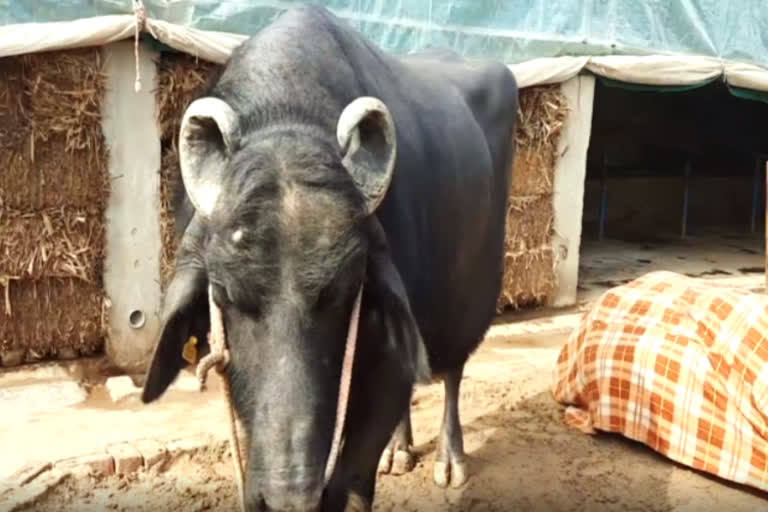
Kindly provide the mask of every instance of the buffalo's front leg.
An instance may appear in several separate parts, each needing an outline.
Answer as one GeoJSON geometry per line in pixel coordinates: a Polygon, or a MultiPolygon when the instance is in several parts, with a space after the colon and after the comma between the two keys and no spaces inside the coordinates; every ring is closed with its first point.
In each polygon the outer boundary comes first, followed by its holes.
{"type": "Polygon", "coordinates": [[[450,483],[451,487],[459,487],[467,481],[467,467],[463,444],[463,434],[459,416],[459,393],[461,380],[463,372],[463,366],[457,370],[449,372],[444,376],[444,387],[445,391],[444,412],[437,448],[437,456],[434,468],[434,482],[441,487],[447,487],[450,483]]]}
{"type": "Polygon", "coordinates": [[[379,473],[401,475],[411,471],[415,464],[415,458],[412,451],[413,445],[413,441],[410,412],[410,404],[404,416],[400,421],[393,434],[386,449],[382,453],[379,463],[378,470],[379,473]]]}

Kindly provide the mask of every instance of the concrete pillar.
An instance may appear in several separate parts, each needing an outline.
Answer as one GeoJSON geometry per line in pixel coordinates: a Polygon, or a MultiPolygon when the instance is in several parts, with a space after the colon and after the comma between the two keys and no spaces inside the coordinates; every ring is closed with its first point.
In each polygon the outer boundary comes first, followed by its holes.
{"type": "Polygon", "coordinates": [[[109,334],[106,346],[107,355],[114,364],[129,372],[141,372],[147,364],[158,334],[161,291],[159,282],[161,241],[159,210],[159,171],[161,160],[160,136],[155,117],[156,107],[154,89],[156,70],[154,60],[158,56],[143,46],[140,53],[140,67],[142,91],[134,92],[135,72],[133,41],[124,41],[105,46],[105,65],[108,78],[106,96],[103,108],[103,131],[110,151],[109,168],[111,180],[111,192],[106,214],[107,220],[107,244],[104,279],[106,292],[111,304],[109,311],[109,334]]]}
{"type": "Polygon", "coordinates": [[[548,305],[555,307],[566,307],[576,304],[577,297],[578,274],[587,152],[590,139],[595,80],[593,76],[581,75],[570,79],[562,84],[562,90],[568,102],[569,111],[560,140],[559,154],[562,155],[556,167],[553,199],[555,215],[553,245],[556,263],[555,272],[556,286],[548,305]]]}

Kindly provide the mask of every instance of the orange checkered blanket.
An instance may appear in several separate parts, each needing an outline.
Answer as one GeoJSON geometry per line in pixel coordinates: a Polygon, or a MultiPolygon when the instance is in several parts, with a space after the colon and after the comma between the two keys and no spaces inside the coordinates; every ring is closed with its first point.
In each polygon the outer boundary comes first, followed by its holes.
{"type": "Polygon", "coordinates": [[[728,480],[768,491],[768,296],[761,295],[669,272],[652,272],[627,284],[607,291],[585,315],[561,351],[555,369],[553,392],[556,400],[566,405],[566,423],[589,434],[598,430],[617,433],[643,443],[674,461],[728,480]]]}

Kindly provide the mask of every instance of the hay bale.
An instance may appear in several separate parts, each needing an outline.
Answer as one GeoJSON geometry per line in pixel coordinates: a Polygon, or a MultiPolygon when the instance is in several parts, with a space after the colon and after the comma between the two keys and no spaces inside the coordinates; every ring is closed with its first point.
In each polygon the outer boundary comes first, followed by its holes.
{"type": "Polygon", "coordinates": [[[516,254],[520,252],[535,251],[544,246],[549,246],[553,232],[554,216],[550,194],[521,197],[511,197],[508,206],[508,219],[506,227],[507,254],[516,254]]]}
{"type": "Polygon", "coordinates": [[[177,53],[163,53],[157,63],[156,97],[157,101],[157,118],[160,129],[161,139],[166,140],[177,137],[180,122],[184,112],[191,102],[210,84],[212,79],[223,66],[188,55],[177,53]]]}
{"type": "Polygon", "coordinates": [[[81,209],[63,207],[44,211],[26,212],[0,209],[0,238],[3,242],[0,252],[0,275],[20,279],[40,279],[44,277],[73,277],[92,284],[100,283],[101,279],[104,255],[104,233],[105,227],[103,213],[96,207],[81,209]]]}
{"type": "Polygon", "coordinates": [[[17,210],[47,208],[65,205],[80,207],[105,204],[108,196],[107,149],[102,132],[100,104],[105,92],[106,78],[102,70],[102,59],[98,47],[58,52],[50,52],[1,58],[0,65],[6,83],[0,91],[0,119],[4,132],[14,135],[0,139],[0,165],[4,166],[0,178],[0,205],[17,210]]]}
{"type": "Polygon", "coordinates": [[[157,120],[161,135],[160,206],[162,248],[160,256],[161,284],[163,290],[172,275],[179,235],[175,229],[173,212],[174,196],[181,179],[178,156],[178,134],[183,113],[192,101],[202,93],[220,70],[222,66],[183,54],[163,53],[157,64],[156,100],[157,104],[157,120]]]}
{"type": "Polygon", "coordinates": [[[73,278],[48,278],[34,281],[0,280],[0,293],[4,294],[0,313],[0,353],[18,350],[32,351],[37,359],[55,357],[62,349],[73,349],[84,355],[89,355],[101,350],[106,332],[106,319],[103,294],[101,288],[73,278]]]}
{"type": "Polygon", "coordinates": [[[29,109],[25,104],[24,83],[22,69],[22,58],[1,58],[0,63],[0,74],[3,78],[0,82],[0,150],[0,163],[5,164],[9,156],[9,149],[21,148],[25,139],[29,137],[29,125],[26,121],[25,112],[29,109]]]}
{"type": "Polygon", "coordinates": [[[552,193],[554,176],[550,171],[554,169],[553,163],[547,161],[547,157],[528,147],[521,147],[515,154],[513,165],[513,178],[511,183],[509,192],[511,197],[524,197],[544,195],[552,193]]]}
{"type": "Polygon", "coordinates": [[[32,138],[27,139],[21,148],[6,150],[0,147],[0,152],[7,151],[0,159],[3,171],[0,175],[0,205],[13,209],[22,210],[28,209],[37,210],[65,206],[83,208],[95,205],[104,206],[109,194],[109,184],[106,166],[108,162],[106,148],[101,148],[99,153],[90,153],[86,150],[66,151],[67,141],[62,136],[51,136],[47,141],[32,143],[32,138]]]}
{"type": "Polygon", "coordinates": [[[174,193],[181,181],[177,143],[173,140],[170,145],[162,150],[160,178],[160,198],[161,242],[160,273],[161,288],[165,288],[173,274],[176,252],[180,237],[175,228],[175,223],[173,213],[174,193]]]}
{"type": "Polygon", "coordinates": [[[0,292],[4,292],[0,318],[0,354],[19,349],[31,351],[34,359],[51,357],[63,350],[89,354],[101,350],[105,334],[104,301],[102,270],[106,247],[105,212],[109,194],[108,151],[102,131],[101,105],[107,88],[100,48],[85,48],[0,58],[0,69],[4,77],[0,88],[0,221],[0,292]]]}
{"type": "Polygon", "coordinates": [[[517,129],[515,134],[516,152],[513,163],[506,231],[503,284],[497,307],[498,311],[538,306],[546,301],[555,288],[554,271],[555,261],[552,243],[554,214],[552,198],[555,170],[559,158],[558,145],[567,113],[567,103],[558,84],[525,88],[521,90],[517,129]]]}
{"type": "Polygon", "coordinates": [[[511,198],[508,213],[506,231],[506,248],[504,258],[504,270],[502,290],[499,300],[499,309],[534,307],[545,301],[554,289],[554,255],[551,241],[554,216],[550,194],[520,198],[511,198]]]}

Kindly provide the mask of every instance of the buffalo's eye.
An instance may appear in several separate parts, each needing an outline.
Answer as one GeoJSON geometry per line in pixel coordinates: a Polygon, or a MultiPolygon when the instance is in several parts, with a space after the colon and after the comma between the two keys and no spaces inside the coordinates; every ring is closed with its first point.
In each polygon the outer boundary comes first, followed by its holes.
{"type": "Polygon", "coordinates": [[[357,293],[363,277],[363,257],[355,256],[343,262],[339,270],[335,275],[321,290],[317,298],[316,308],[324,309],[330,309],[343,306],[353,296],[357,293]]]}

